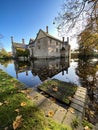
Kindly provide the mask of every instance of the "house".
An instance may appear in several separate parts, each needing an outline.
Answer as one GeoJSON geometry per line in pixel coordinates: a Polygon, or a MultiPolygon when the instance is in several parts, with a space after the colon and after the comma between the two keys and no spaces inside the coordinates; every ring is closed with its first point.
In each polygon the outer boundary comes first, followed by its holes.
{"type": "Polygon", "coordinates": [[[27,51],[29,51],[28,48],[28,47],[25,43],[24,39],[22,39],[22,43],[20,43],[14,42],[13,37],[12,35],[11,40],[12,46],[12,50],[13,58],[21,58],[28,57],[29,52],[27,51]]]}
{"type": "Polygon", "coordinates": [[[30,52],[30,58],[46,58],[44,59],[51,58],[55,58],[66,57],[70,57],[70,48],[69,41],[68,37],[66,43],[64,40],[64,36],[62,41],[54,37],[48,33],[48,26],[46,26],[46,32],[41,29],[39,31],[35,39],[34,41],[34,39],[30,39],[29,43],[28,48],[30,52]]]}
{"type": "Polygon", "coordinates": [[[14,59],[15,58],[25,57],[34,58],[41,58],[45,59],[52,58],[59,58],[66,57],[66,58],[70,57],[70,50],[69,39],[68,37],[66,42],[65,43],[64,38],[63,36],[62,41],[54,37],[48,33],[48,26],[46,26],[46,32],[41,29],[39,31],[37,34],[36,38],[34,39],[30,39],[29,44],[27,45],[25,44],[24,39],[22,39],[22,43],[18,43],[13,41],[13,37],[11,37],[12,47],[12,51],[14,59]]]}

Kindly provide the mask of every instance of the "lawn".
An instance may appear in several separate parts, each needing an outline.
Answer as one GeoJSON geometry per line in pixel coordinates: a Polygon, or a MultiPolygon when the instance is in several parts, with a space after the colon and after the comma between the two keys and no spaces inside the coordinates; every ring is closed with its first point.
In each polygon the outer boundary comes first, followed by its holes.
{"type": "Polygon", "coordinates": [[[39,89],[45,92],[56,99],[62,102],[67,104],[68,105],[69,105],[74,94],[77,88],[77,86],[73,85],[73,84],[57,80],[58,79],[52,79],[54,80],[49,80],[44,82],[42,85],[38,86],[39,89]]]}
{"type": "Polygon", "coordinates": [[[71,130],[71,128],[69,126],[65,126],[57,123],[50,118],[46,117],[45,116],[43,111],[35,105],[33,103],[31,99],[27,96],[27,92],[30,91],[24,87],[25,85],[21,83],[17,80],[14,78],[13,78],[6,73],[1,70],[0,71],[0,130],[71,130]]]}

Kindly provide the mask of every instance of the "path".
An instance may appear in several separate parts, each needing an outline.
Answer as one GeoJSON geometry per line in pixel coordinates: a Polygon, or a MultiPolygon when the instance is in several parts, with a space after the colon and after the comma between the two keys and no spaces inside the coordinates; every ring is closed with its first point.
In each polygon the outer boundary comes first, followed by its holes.
{"type": "MultiPolygon", "coordinates": [[[[46,116],[49,116],[53,118],[56,122],[64,124],[71,125],[74,119],[78,118],[77,119],[81,122],[82,118],[84,114],[84,110],[86,99],[86,95],[87,91],[86,88],[80,87],[78,87],[76,92],[72,100],[72,103],[71,103],[69,108],[65,108],[57,104],[55,104],[57,103],[53,101],[43,95],[39,92],[34,89],[29,93],[30,97],[32,97],[32,101],[39,107],[43,110],[44,110],[46,116]]],[[[82,126],[80,124],[77,130],[83,130],[82,126]]]]}

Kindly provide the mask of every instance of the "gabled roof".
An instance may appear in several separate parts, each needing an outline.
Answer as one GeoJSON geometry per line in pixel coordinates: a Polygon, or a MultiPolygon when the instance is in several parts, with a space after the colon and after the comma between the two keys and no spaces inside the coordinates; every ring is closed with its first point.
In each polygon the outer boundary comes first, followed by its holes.
{"type": "MultiPolygon", "coordinates": [[[[61,43],[62,43],[64,42],[62,41],[59,39],[53,36],[46,32],[41,29],[40,28],[39,32],[38,32],[36,37],[34,41],[34,39],[30,39],[29,44],[29,46],[33,46],[31,47],[35,46],[35,42],[38,37],[40,32],[42,32],[45,36],[55,40],[61,43]],[[31,40],[31,44],[30,42],[31,40]]],[[[65,46],[66,45],[69,45],[67,40],[65,43],[64,41],[65,46]]]]}
{"type": "Polygon", "coordinates": [[[13,44],[12,45],[16,48],[27,48],[27,45],[25,44],[13,42],[13,44]]]}
{"type": "Polygon", "coordinates": [[[29,43],[29,44],[33,44],[34,43],[34,39],[32,38],[30,38],[29,43]]]}
{"type": "MultiPolygon", "coordinates": [[[[46,32],[41,29],[40,29],[38,33],[39,35],[40,30],[41,31],[48,37],[57,41],[62,42],[60,39],[58,39],[46,32]]],[[[36,38],[37,40],[37,37],[36,38]]],[[[38,35],[37,35],[37,36],[38,36],[38,35]]]]}

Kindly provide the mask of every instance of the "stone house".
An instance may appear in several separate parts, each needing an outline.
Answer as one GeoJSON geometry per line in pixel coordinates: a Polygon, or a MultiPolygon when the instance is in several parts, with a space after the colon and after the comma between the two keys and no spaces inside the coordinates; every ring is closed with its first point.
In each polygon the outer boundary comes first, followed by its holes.
{"type": "Polygon", "coordinates": [[[22,43],[14,42],[13,37],[12,35],[11,39],[12,45],[12,52],[13,58],[19,58],[17,59],[21,58],[19,59],[24,59],[25,56],[24,56],[23,52],[26,52],[28,49],[28,47],[25,43],[24,39],[22,39],[22,43]],[[19,51],[23,53],[20,55],[18,53],[19,51]]]}
{"type": "Polygon", "coordinates": [[[48,26],[46,26],[46,32],[40,29],[35,39],[34,41],[34,39],[30,39],[29,43],[28,48],[30,52],[30,58],[46,58],[44,59],[53,58],[68,57],[70,57],[70,47],[68,37],[66,43],[64,40],[64,36],[62,41],[54,37],[48,33],[48,26]]]}

